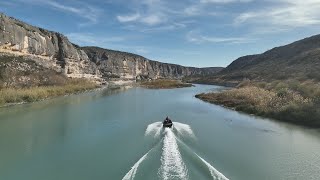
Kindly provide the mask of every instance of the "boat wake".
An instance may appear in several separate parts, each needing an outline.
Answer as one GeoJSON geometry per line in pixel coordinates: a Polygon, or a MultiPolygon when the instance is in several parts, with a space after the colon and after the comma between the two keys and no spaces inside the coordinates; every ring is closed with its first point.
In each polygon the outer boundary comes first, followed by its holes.
{"type": "Polygon", "coordinates": [[[162,130],[163,130],[162,126],[162,122],[157,122],[153,123],[147,126],[147,128],[145,132],[145,136],[153,136],[155,138],[161,137],[160,136],[162,130]]]}
{"type": "MultiPolygon", "coordinates": [[[[188,180],[189,178],[188,170],[181,153],[179,149],[179,144],[187,147],[188,151],[192,153],[192,156],[196,158],[194,163],[201,163],[197,165],[207,168],[206,172],[207,176],[212,178],[214,180],[229,180],[225,176],[216,169],[209,163],[193,151],[184,143],[182,141],[179,137],[188,138],[196,138],[190,126],[189,125],[177,122],[174,122],[173,128],[162,128],[162,122],[156,122],[151,124],[146,128],[145,135],[147,137],[151,137],[157,139],[161,139],[160,143],[163,143],[161,156],[160,158],[161,164],[158,173],[159,179],[168,180],[173,180],[177,179],[182,180],[188,180]]],[[[146,160],[151,151],[156,148],[162,146],[155,146],[144,155],[135,163],[131,169],[123,178],[123,180],[132,180],[134,179],[140,165],[142,163],[146,160]]]]}
{"type": "Polygon", "coordinates": [[[173,179],[177,179],[186,180],[188,175],[186,167],[182,159],[178,146],[175,135],[174,134],[170,128],[165,128],[164,131],[165,136],[164,136],[162,152],[161,161],[161,166],[158,172],[161,178],[165,180],[173,179]]]}

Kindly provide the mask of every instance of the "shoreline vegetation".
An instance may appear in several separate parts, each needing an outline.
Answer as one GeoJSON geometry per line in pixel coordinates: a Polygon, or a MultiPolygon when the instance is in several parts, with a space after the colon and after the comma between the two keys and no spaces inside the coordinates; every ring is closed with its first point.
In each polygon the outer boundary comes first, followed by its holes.
{"type": "Polygon", "coordinates": [[[43,100],[55,97],[66,95],[79,93],[95,89],[100,87],[100,86],[93,82],[83,79],[69,79],[65,84],[57,85],[43,86],[21,87],[18,88],[14,87],[10,87],[0,88],[0,107],[6,106],[8,105],[24,103],[29,103],[43,100]]]}
{"type": "Polygon", "coordinates": [[[256,82],[244,81],[235,88],[230,90],[226,90],[221,92],[216,92],[197,94],[195,97],[207,102],[224,106],[239,111],[251,114],[274,119],[281,121],[305,126],[313,128],[320,128],[320,83],[309,81],[301,82],[294,80],[290,80],[286,81],[275,81],[267,83],[265,82],[256,82]]]}
{"type": "Polygon", "coordinates": [[[179,88],[192,87],[193,85],[189,83],[185,83],[179,80],[161,79],[157,79],[159,80],[145,81],[140,83],[140,86],[150,89],[170,89],[179,88]]]}
{"type": "MultiPolygon", "coordinates": [[[[30,103],[66,95],[81,93],[87,91],[99,88],[102,86],[95,84],[97,83],[84,79],[68,79],[62,84],[52,85],[44,86],[46,85],[40,86],[18,87],[0,87],[0,107],[2,107],[19,104],[30,103]]],[[[192,87],[193,85],[188,83],[184,83],[178,80],[160,79],[158,80],[142,82],[141,81],[140,86],[151,89],[170,89],[177,88],[192,87]]]]}

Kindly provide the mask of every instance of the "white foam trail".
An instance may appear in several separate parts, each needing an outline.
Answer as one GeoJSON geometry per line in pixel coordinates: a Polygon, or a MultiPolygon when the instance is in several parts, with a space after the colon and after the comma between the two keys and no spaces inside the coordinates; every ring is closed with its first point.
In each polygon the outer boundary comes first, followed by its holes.
{"type": "Polygon", "coordinates": [[[224,176],[224,175],[214,168],[211,164],[207,162],[202,158],[198,155],[196,154],[198,157],[208,168],[212,177],[213,177],[213,180],[230,180],[224,176]]]}
{"type": "Polygon", "coordinates": [[[187,169],[183,161],[180,153],[178,147],[175,135],[174,134],[170,128],[165,128],[164,132],[165,134],[163,142],[163,146],[162,150],[163,150],[161,158],[161,166],[158,172],[162,177],[162,179],[166,180],[173,179],[177,179],[184,180],[188,179],[188,174],[187,169]]]}
{"type": "Polygon", "coordinates": [[[147,157],[147,156],[151,150],[148,152],[137,161],[131,169],[122,179],[123,180],[133,180],[135,177],[137,170],[139,166],[147,157]]]}
{"type": "Polygon", "coordinates": [[[187,135],[193,137],[195,137],[193,132],[190,126],[189,125],[177,122],[174,122],[174,126],[173,124],[174,129],[176,129],[179,134],[183,135],[187,135]]]}
{"type": "Polygon", "coordinates": [[[149,125],[148,126],[145,132],[145,136],[149,136],[150,135],[154,136],[156,138],[160,136],[160,134],[162,127],[162,122],[157,122],[153,123],[149,125]]]}

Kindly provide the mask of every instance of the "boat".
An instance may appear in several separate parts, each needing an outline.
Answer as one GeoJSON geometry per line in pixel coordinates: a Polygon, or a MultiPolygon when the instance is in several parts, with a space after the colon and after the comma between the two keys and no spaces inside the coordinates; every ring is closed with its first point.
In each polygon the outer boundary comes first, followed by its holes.
{"type": "Polygon", "coordinates": [[[165,127],[171,128],[173,125],[172,121],[167,117],[163,122],[163,128],[167,128],[165,127]]]}

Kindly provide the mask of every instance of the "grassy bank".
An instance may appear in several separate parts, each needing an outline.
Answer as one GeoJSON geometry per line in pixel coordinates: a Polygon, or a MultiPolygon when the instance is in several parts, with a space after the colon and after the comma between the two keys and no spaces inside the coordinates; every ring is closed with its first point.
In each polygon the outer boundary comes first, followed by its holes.
{"type": "Polygon", "coordinates": [[[168,89],[177,88],[192,87],[192,84],[186,83],[184,83],[178,80],[158,79],[160,80],[146,81],[141,83],[140,85],[143,87],[144,87],[152,89],[168,89]]]}
{"type": "Polygon", "coordinates": [[[95,83],[82,79],[70,79],[66,83],[62,85],[50,86],[44,86],[30,87],[18,88],[8,87],[0,89],[0,105],[3,105],[12,103],[33,102],[41,100],[48,98],[55,97],[63,95],[77,93],[96,88],[98,88],[98,87],[95,83]]]}
{"type": "Polygon", "coordinates": [[[311,127],[320,127],[320,84],[311,81],[307,82],[289,81],[283,82],[275,81],[270,83],[261,83],[244,82],[234,89],[228,90],[222,92],[201,94],[196,95],[196,97],[208,102],[221,105],[232,108],[236,110],[265,117],[273,118],[278,120],[311,127]]]}

